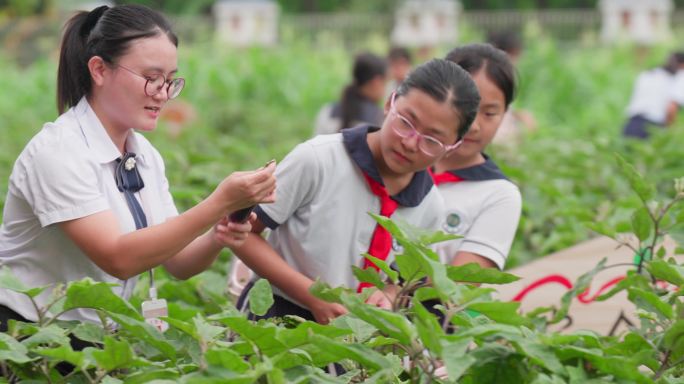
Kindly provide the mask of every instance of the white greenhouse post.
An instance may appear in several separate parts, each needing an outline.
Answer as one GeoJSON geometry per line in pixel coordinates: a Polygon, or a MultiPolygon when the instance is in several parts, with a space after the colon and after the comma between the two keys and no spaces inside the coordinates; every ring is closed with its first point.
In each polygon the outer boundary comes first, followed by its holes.
{"type": "Polygon", "coordinates": [[[598,4],[602,19],[601,34],[602,41],[610,43],[624,41],[633,42],[642,45],[650,45],[671,39],[672,35],[670,21],[674,6],[672,0],[600,0],[598,4]]]}
{"type": "Polygon", "coordinates": [[[278,23],[279,9],[277,3],[271,0],[222,0],[215,3],[213,7],[213,13],[216,23],[216,35],[218,40],[233,46],[272,45],[277,44],[278,34],[278,23]]]}
{"type": "Polygon", "coordinates": [[[452,45],[458,40],[458,18],[462,10],[461,2],[454,0],[405,0],[398,8],[395,15],[395,24],[391,34],[391,40],[394,45],[415,48],[432,47],[442,44],[452,45]]]}

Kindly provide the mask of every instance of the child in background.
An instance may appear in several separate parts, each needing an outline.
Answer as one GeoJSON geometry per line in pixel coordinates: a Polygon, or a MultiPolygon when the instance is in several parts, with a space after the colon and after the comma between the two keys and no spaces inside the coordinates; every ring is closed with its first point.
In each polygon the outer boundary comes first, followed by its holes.
{"type": "Polygon", "coordinates": [[[387,78],[387,63],[385,59],[371,53],[362,53],[355,57],[352,73],[353,81],[343,89],[340,101],[325,105],[319,112],[316,118],[314,135],[337,133],[342,129],[364,123],[379,126],[383,119],[383,112],[379,105],[384,96],[385,86],[387,78]]]}
{"type": "Polygon", "coordinates": [[[492,160],[483,153],[495,135],[514,96],[516,88],[515,72],[512,63],[503,52],[488,44],[471,44],[454,49],[445,58],[459,65],[471,75],[481,96],[481,100],[475,121],[463,140],[462,145],[442,158],[434,167],[433,178],[445,201],[446,210],[443,216],[442,231],[463,236],[463,238],[437,244],[439,254],[443,262],[458,265],[474,262],[482,266],[503,269],[517,228],[521,212],[521,196],[517,186],[510,182],[492,160]]]}
{"type": "MultiPolygon", "coordinates": [[[[448,151],[458,146],[476,115],[479,98],[474,82],[464,70],[452,62],[436,59],[417,67],[385,104],[386,117],[381,128],[366,125],[344,130],[339,134],[319,136],[297,146],[279,165],[276,171],[279,186],[276,204],[259,206],[255,210],[258,217],[244,245],[231,248],[243,262],[260,276],[269,280],[274,289],[274,304],[265,317],[295,315],[324,324],[347,311],[343,306],[318,299],[309,293],[309,287],[317,279],[334,286],[363,289],[353,274],[350,266],[373,267],[360,255],[367,252],[381,259],[391,257],[391,236],[371,218],[368,212],[379,213],[384,216],[401,219],[427,229],[437,229],[444,208],[442,199],[426,170],[448,151]],[[259,236],[266,226],[272,229],[267,240],[259,236]]],[[[238,307],[249,307],[245,300],[249,285],[238,301],[238,307]]],[[[368,301],[382,300],[383,294],[376,291],[368,301]]]]}
{"type": "MultiPolygon", "coordinates": [[[[514,147],[521,143],[526,132],[533,131],[537,128],[537,123],[533,114],[529,111],[515,108],[508,106],[493,141],[497,145],[509,147],[514,147]]],[[[504,30],[490,33],[487,40],[489,44],[505,52],[514,68],[517,64],[523,52],[523,45],[521,37],[517,32],[510,30],[504,30]]]]}
{"type": "Polygon", "coordinates": [[[385,95],[387,99],[405,79],[412,67],[412,56],[408,49],[401,47],[394,47],[390,49],[387,57],[388,63],[388,69],[389,81],[386,87],[385,95]]]}
{"type": "Polygon", "coordinates": [[[676,75],[684,66],[684,52],[677,52],[670,55],[666,63],[659,67],[641,72],[636,80],[631,98],[627,108],[628,119],[623,129],[624,136],[641,139],[646,139],[649,135],[648,128],[669,126],[674,121],[679,105],[684,104],[684,79],[684,74],[676,75]]]}

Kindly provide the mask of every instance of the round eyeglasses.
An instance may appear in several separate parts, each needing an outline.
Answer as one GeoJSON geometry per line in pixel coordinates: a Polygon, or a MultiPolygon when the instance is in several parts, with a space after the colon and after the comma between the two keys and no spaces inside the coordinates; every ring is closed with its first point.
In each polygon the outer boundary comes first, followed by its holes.
{"type": "Polygon", "coordinates": [[[418,148],[425,154],[432,157],[436,157],[441,155],[448,151],[458,148],[462,144],[462,140],[457,141],[454,145],[446,145],[437,139],[427,135],[421,134],[408,119],[401,115],[397,110],[395,104],[396,93],[393,93],[391,97],[390,113],[396,119],[391,125],[395,133],[402,138],[410,138],[414,136],[418,136],[418,148]]]}
{"type": "Polygon", "coordinates": [[[173,99],[178,96],[184,87],[185,83],[185,78],[176,78],[168,80],[166,78],[163,74],[157,74],[149,76],[142,75],[118,63],[117,66],[133,74],[146,80],[144,87],[145,96],[154,96],[161,92],[165,84],[168,99],[173,99]]]}

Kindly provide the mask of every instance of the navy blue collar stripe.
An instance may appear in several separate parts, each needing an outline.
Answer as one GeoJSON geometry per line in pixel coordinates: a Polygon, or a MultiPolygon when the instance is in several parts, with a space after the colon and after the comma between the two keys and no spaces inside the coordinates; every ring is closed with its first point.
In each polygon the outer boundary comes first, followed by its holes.
{"type": "Polygon", "coordinates": [[[449,172],[467,181],[481,181],[502,179],[507,180],[508,179],[499,168],[488,156],[483,154],[486,160],[484,163],[470,167],[456,170],[450,170],[449,172]]]}

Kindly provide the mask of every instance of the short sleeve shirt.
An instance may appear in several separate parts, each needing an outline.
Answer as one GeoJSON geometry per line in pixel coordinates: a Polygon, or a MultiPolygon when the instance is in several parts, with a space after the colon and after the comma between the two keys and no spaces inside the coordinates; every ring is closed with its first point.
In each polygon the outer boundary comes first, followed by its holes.
{"type": "MultiPolygon", "coordinates": [[[[29,142],[15,162],[9,181],[9,186],[0,229],[0,264],[8,266],[23,283],[31,287],[59,284],[88,277],[96,281],[116,283],[115,292],[126,299],[132,291],[136,279],[120,280],[104,272],[83,253],[61,230],[58,223],[87,216],[110,209],[118,219],[120,231],[126,233],[136,230],[134,221],[123,195],[116,187],[114,172],[116,161],[121,155],[84,97],[76,106],[68,110],[53,123],[49,123],[29,142]]],[[[158,224],[178,214],[170,193],[161,156],[143,136],[130,130],[125,149],[136,154],[137,167],[146,186],[135,195],[146,214],[148,225],[158,224]]],[[[33,322],[37,319],[33,306],[24,295],[0,289],[0,304],[7,306],[33,322]]],[[[77,309],[62,315],[62,320],[100,321],[93,311],[77,309]]],[[[50,289],[37,297],[38,305],[45,304],[49,294],[50,289]]]]}
{"type": "MultiPolygon", "coordinates": [[[[337,134],[319,136],[299,145],[277,166],[276,177],[278,184],[276,203],[262,205],[257,208],[257,213],[261,221],[272,229],[267,241],[288,264],[311,279],[319,279],[333,286],[357,287],[358,283],[352,272],[352,265],[363,267],[362,253],[367,253],[376,223],[368,213],[380,213],[380,199],[371,192],[364,177],[364,172],[377,181],[382,182],[366,140],[367,132],[378,129],[360,125],[337,134]]],[[[402,220],[424,229],[437,229],[444,208],[442,198],[434,186],[427,172],[422,171],[415,174],[410,184],[393,198],[400,204],[391,219],[402,220]]],[[[399,248],[395,245],[388,258],[388,263],[399,248]]],[[[288,297],[275,287],[274,293],[288,297]]]]}
{"type": "Polygon", "coordinates": [[[450,172],[464,181],[440,184],[438,188],[444,199],[446,208],[442,216],[441,229],[448,233],[463,236],[461,238],[437,244],[437,251],[443,263],[450,263],[455,255],[461,251],[474,253],[493,261],[499,268],[503,269],[516,232],[521,212],[521,195],[517,186],[507,179],[495,164],[488,157],[485,163],[475,166],[450,172]]]}
{"type": "Polygon", "coordinates": [[[673,97],[673,86],[674,76],[670,73],[662,68],[657,68],[640,73],[635,83],[634,89],[629,103],[627,107],[627,116],[632,117],[639,115],[656,124],[664,124],[666,119],[667,108],[673,97]]]}

